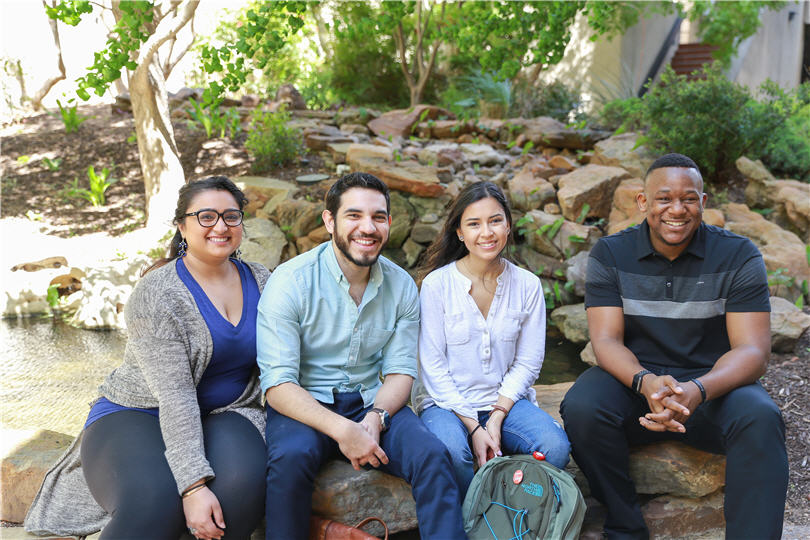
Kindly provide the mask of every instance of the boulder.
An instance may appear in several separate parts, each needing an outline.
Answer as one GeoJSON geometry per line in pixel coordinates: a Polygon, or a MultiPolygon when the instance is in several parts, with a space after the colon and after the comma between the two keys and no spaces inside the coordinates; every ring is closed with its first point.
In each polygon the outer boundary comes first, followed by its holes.
{"type": "Polygon", "coordinates": [[[770,316],[771,334],[771,347],[774,352],[792,353],[799,338],[810,326],[810,315],[806,314],[794,304],[781,297],[774,296],[770,297],[771,310],[770,316]]]}
{"type": "Polygon", "coordinates": [[[240,248],[243,260],[259,262],[272,271],[276,268],[281,261],[283,251],[287,244],[287,237],[278,225],[267,219],[253,218],[245,221],[245,236],[240,248]]]}
{"type": "Polygon", "coordinates": [[[420,163],[427,165],[435,165],[444,166],[450,164],[461,164],[464,160],[464,156],[461,152],[458,143],[447,142],[445,143],[437,143],[426,146],[419,151],[417,156],[420,163]],[[439,164],[440,156],[448,156],[443,159],[444,163],[439,164]],[[450,158],[455,156],[455,160],[450,158]]]}
{"type": "Polygon", "coordinates": [[[566,279],[574,283],[573,291],[578,297],[585,297],[585,284],[589,251],[581,251],[567,260],[566,279]]]}
{"type": "Polygon", "coordinates": [[[21,430],[2,428],[2,437],[0,441],[0,452],[2,452],[2,484],[0,484],[0,520],[17,523],[23,522],[26,512],[38,490],[46,472],[64,452],[73,440],[73,437],[49,430],[31,429],[21,430]]]}
{"type": "Polygon", "coordinates": [[[704,210],[703,217],[703,222],[709,225],[713,225],[721,228],[725,228],[725,217],[722,210],[714,208],[708,208],[704,210]]]}
{"type": "Polygon", "coordinates": [[[374,109],[362,107],[352,107],[348,108],[344,108],[334,113],[334,117],[335,123],[339,125],[344,124],[360,124],[364,125],[369,121],[379,116],[380,112],[374,109]]]}
{"type": "Polygon", "coordinates": [[[303,110],[307,109],[306,101],[297,89],[291,84],[287,83],[280,86],[276,92],[275,101],[286,104],[288,110],[303,110]]]}
{"type": "Polygon", "coordinates": [[[539,276],[550,278],[565,271],[565,263],[556,258],[537,252],[524,243],[518,246],[518,255],[528,269],[539,276]]]}
{"type": "Polygon", "coordinates": [[[621,168],[590,164],[562,176],[559,180],[558,199],[563,215],[569,220],[574,221],[578,219],[585,204],[590,207],[585,217],[609,218],[610,207],[614,192],[620,181],[631,176],[628,172],[621,168]]]}
{"type": "Polygon", "coordinates": [[[586,251],[591,249],[601,235],[598,228],[569,221],[560,216],[548,214],[539,210],[534,210],[525,214],[531,217],[531,221],[525,225],[527,242],[535,250],[546,255],[563,259],[568,258],[581,251],[586,251]]]}
{"type": "Polygon", "coordinates": [[[545,204],[553,203],[556,199],[556,190],[546,178],[543,173],[550,170],[544,158],[536,158],[523,166],[521,170],[507,182],[507,192],[513,207],[519,210],[526,211],[542,208],[545,204]]]}
{"type": "Polygon", "coordinates": [[[732,232],[748,237],[756,244],[763,256],[767,270],[772,273],[781,270],[786,276],[794,278],[795,284],[791,287],[781,285],[772,289],[772,294],[785,297],[792,301],[800,294],[799,286],[804,279],[810,281],[810,269],[805,251],[805,244],[798,236],[768,221],[759,214],[750,210],[746,205],[733,203],[729,203],[725,208],[726,220],[726,228],[732,232]]]}
{"type": "Polygon", "coordinates": [[[680,497],[668,495],[654,498],[642,506],[641,510],[650,532],[650,536],[658,540],[679,540],[695,535],[704,540],[715,539],[720,540],[725,537],[724,500],[724,491],[720,489],[715,492],[705,496],[697,498],[680,497]]]}
{"type": "Polygon", "coordinates": [[[748,181],[745,191],[746,203],[751,207],[775,210],[768,217],[781,226],[789,229],[800,237],[805,242],[810,243],[810,184],[796,180],[777,180],[759,160],[753,161],[743,156],[735,162],[738,169],[748,181]]]}
{"type": "MultiPolygon", "coordinates": [[[[354,524],[369,516],[377,516],[385,521],[391,533],[418,528],[415,504],[411,492],[410,486],[403,480],[376,470],[354,471],[349,463],[333,460],[326,464],[315,479],[315,488],[312,500],[313,513],[349,524],[354,524]]],[[[382,531],[368,527],[369,532],[382,536],[382,531]]]]}
{"type": "MultiPolygon", "coordinates": [[[[414,224],[411,231],[410,239],[418,243],[427,245],[433,242],[440,234],[444,225],[444,219],[439,221],[434,219],[421,219],[414,224]]],[[[423,217],[433,216],[431,213],[423,217]]]]}
{"type": "Polygon", "coordinates": [[[724,485],[725,471],[725,456],[712,454],[688,446],[679,442],[667,442],[633,447],[630,456],[630,473],[639,494],[666,494],[684,497],[702,497],[716,491],[724,485]]]}
{"type": "Polygon", "coordinates": [[[460,145],[461,152],[469,162],[476,163],[482,165],[501,164],[508,160],[506,157],[495,150],[491,146],[484,144],[479,144],[465,143],[460,145]]]}
{"type": "Polygon", "coordinates": [[[441,184],[435,167],[421,165],[415,161],[408,161],[393,162],[378,158],[356,155],[351,148],[347,154],[347,162],[352,167],[352,171],[361,171],[375,175],[392,189],[401,191],[424,197],[437,197],[443,194],[445,189],[441,184]]]}
{"type": "Polygon", "coordinates": [[[406,137],[410,136],[413,132],[415,124],[428,120],[435,120],[442,116],[450,119],[454,118],[454,114],[446,109],[429,105],[418,105],[409,109],[395,110],[384,113],[367,124],[368,128],[376,135],[385,137],[392,136],[399,136],[406,137]]]}
{"type": "Polygon", "coordinates": [[[71,325],[86,329],[112,329],[125,328],[124,307],[141,275],[141,271],[151,262],[147,255],[137,255],[83,269],[84,275],[81,279],[81,289],[67,297],[67,301],[75,304],[75,311],[70,320],[71,325]]]}
{"type": "Polygon", "coordinates": [[[430,122],[420,122],[418,128],[420,135],[426,138],[443,139],[453,139],[463,134],[471,133],[474,128],[471,122],[460,120],[438,120],[430,122]]]}
{"type": "Polygon", "coordinates": [[[587,129],[580,130],[568,128],[562,123],[550,117],[540,117],[528,120],[520,118],[508,120],[509,125],[523,127],[520,137],[525,141],[531,141],[535,146],[544,147],[579,149],[589,149],[598,141],[609,136],[610,132],[587,129]]]}
{"type": "Polygon", "coordinates": [[[405,254],[406,263],[408,268],[413,267],[417,262],[421,254],[426,248],[426,246],[415,241],[410,238],[408,238],[402,246],[402,250],[405,254]]]}
{"type": "Polygon", "coordinates": [[[592,344],[589,340],[584,349],[580,353],[580,359],[585,363],[591,366],[597,366],[597,362],[593,348],[592,344]]]}
{"type": "Polygon", "coordinates": [[[327,150],[332,158],[335,164],[342,164],[346,162],[346,155],[350,146],[355,143],[345,142],[339,143],[335,142],[327,144],[327,150]]]}
{"type": "Polygon", "coordinates": [[[612,204],[608,219],[608,234],[613,234],[631,226],[640,224],[645,218],[645,214],[638,207],[636,199],[638,194],[644,191],[644,182],[639,178],[629,178],[621,181],[614,191],[612,204]]]}
{"type": "Polygon", "coordinates": [[[577,163],[568,157],[560,154],[553,156],[548,160],[548,164],[551,168],[559,170],[563,172],[569,172],[579,167],[577,163]]]}
{"type": "Polygon", "coordinates": [[[303,199],[283,200],[270,214],[271,217],[285,233],[289,233],[294,238],[303,237],[323,223],[321,216],[325,205],[321,202],[317,203],[308,201],[303,199]]]}
{"type": "Polygon", "coordinates": [[[587,317],[584,303],[577,304],[565,305],[556,308],[551,312],[550,319],[563,334],[567,340],[576,343],[585,343],[589,342],[587,317]]]}
{"type": "Polygon", "coordinates": [[[413,221],[416,214],[415,208],[409,203],[407,198],[399,192],[393,190],[390,194],[390,204],[391,208],[390,213],[392,220],[389,232],[389,239],[387,244],[389,248],[400,248],[410,234],[413,221]]]}
{"type": "Polygon", "coordinates": [[[535,389],[537,402],[540,408],[549,414],[556,421],[562,424],[562,419],[559,412],[560,405],[565,395],[574,383],[572,382],[564,382],[548,385],[534,385],[533,388],[535,389]]]}
{"type": "Polygon", "coordinates": [[[352,162],[367,159],[379,159],[389,161],[393,161],[393,152],[391,148],[373,144],[362,144],[356,143],[349,145],[345,153],[345,161],[351,166],[352,162]]]}
{"type": "Polygon", "coordinates": [[[62,256],[52,256],[40,260],[21,263],[12,266],[10,271],[15,272],[21,270],[27,272],[34,272],[45,269],[56,269],[68,265],[66,258],[62,256]]]}
{"type": "Polygon", "coordinates": [[[315,242],[320,243],[326,242],[331,240],[331,235],[326,228],[324,224],[316,229],[308,233],[308,237],[315,242]]]}
{"type": "Polygon", "coordinates": [[[634,133],[624,133],[599,141],[594,146],[594,151],[589,163],[609,166],[620,167],[628,171],[631,175],[640,179],[644,177],[647,170],[654,161],[656,156],[644,146],[637,146],[638,135],[634,133]]]}
{"type": "Polygon", "coordinates": [[[332,134],[327,134],[316,132],[310,130],[304,133],[304,143],[310,150],[319,151],[327,150],[330,145],[337,144],[348,144],[357,142],[357,138],[352,135],[347,135],[342,133],[332,134]]]}
{"type": "Polygon", "coordinates": [[[248,200],[245,211],[251,214],[255,214],[256,210],[262,207],[266,213],[270,214],[280,202],[292,198],[300,191],[298,187],[292,183],[278,179],[268,177],[250,176],[243,176],[233,179],[235,184],[244,192],[248,200]]]}

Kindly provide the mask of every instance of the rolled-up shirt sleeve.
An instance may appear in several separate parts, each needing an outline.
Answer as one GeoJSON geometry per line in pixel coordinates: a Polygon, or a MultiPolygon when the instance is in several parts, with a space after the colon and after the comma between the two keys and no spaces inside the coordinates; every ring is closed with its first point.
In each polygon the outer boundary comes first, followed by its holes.
{"type": "Polygon", "coordinates": [[[263,394],[270,388],[289,381],[299,385],[301,334],[299,298],[295,276],[288,272],[278,270],[272,274],[262,294],[258,305],[257,328],[257,360],[260,370],[260,381],[263,394]]]}
{"type": "Polygon", "coordinates": [[[440,290],[436,289],[426,280],[422,285],[420,296],[421,312],[421,322],[419,334],[419,360],[421,371],[421,380],[434,403],[441,408],[452,411],[462,416],[473,418],[478,418],[475,409],[469,405],[456,386],[449,369],[449,361],[446,354],[446,339],[444,329],[444,301],[440,290]]]}
{"type": "Polygon", "coordinates": [[[519,338],[516,344],[514,360],[505,374],[498,394],[512,400],[516,401],[526,396],[528,390],[534,383],[539,375],[544,359],[546,326],[545,303],[540,280],[536,277],[534,280],[524,284],[525,289],[523,295],[525,299],[524,310],[526,317],[522,322],[519,338]]]}
{"type": "Polygon", "coordinates": [[[392,374],[404,374],[416,379],[417,373],[417,345],[420,320],[420,308],[419,299],[415,284],[411,280],[406,286],[398,311],[393,334],[382,350],[382,362],[381,373],[383,377],[392,374]]]}

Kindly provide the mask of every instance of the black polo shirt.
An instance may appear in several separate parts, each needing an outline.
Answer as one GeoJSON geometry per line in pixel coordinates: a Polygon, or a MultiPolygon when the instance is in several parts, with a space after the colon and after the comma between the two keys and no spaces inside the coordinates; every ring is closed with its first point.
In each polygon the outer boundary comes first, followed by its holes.
{"type": "Polygon", "coordinates": [[[695,369],[712,367],[718,358],[730,350],[725,318],[725,312],[770,312],[770,306],[766,272],[762,256],[751,241],[720,228],[702,223],[685,250],[673,262],[655,252],[651,244],[649,227],[645,219],[642,224],[600,239],[590,253],[587,271],[585,301],[586,307],[607,306],[622,307],[624,312],[624,343],[636,356],[642,365],[659,373],[671,368],[695,369]]]}

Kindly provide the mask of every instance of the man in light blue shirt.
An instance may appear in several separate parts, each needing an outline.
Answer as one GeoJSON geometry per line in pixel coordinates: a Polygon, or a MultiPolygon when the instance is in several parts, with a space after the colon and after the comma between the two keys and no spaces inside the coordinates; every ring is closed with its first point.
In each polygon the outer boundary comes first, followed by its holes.
{"type": "Polygon", "coordinates": [[[426,428],[406,405],[415,374],[420,302],[414,282],[404,270],[379,255],[387,241],[391,222],[388,189],[378,178],[365,173],[352,173],[338,180],[327,193],[323,221],[333,239],[279,266],[270,277],[260,300],[257,326],[258,354],[262,386],[267,402],[267,432],[268,454],[266,512],[268,538],[305,539],[308,535],[313,480],[324,461],[342,452],[356,470],[369,465],[404,479],[412,486],[421,539],[465,539],[461,513],[461,497],[446,448],[426,428]]]}

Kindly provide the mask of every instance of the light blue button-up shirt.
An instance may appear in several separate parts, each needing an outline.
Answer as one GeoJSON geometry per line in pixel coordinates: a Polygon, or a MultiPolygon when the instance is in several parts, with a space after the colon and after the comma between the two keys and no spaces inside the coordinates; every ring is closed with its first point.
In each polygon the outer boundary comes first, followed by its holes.
{"type": "Polygon", "coordinates": [[[341,271],[331,242],[327,242],[275,268],[264,290],[258,306],[257,335],[257,353],[262,391],[286,382],[292,382],[308,390],[319,402],[334,403],[333,392],[360,392],[366,406],[371,405],[381,384],[380,377],[393,373],[417,376],[416,362],[419,319],[419,300],[415,284],[407,272],[382,256],[371,268],[370,278],[360,305],[356,305],[349,293],[349,283],[341,271]]]}

